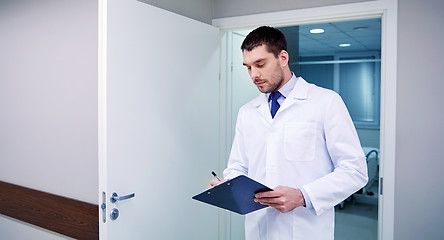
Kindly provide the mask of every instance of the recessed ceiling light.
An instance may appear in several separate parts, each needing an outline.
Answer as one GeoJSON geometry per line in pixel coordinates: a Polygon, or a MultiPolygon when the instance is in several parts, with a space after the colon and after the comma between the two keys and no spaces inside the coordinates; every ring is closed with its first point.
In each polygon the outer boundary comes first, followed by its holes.
{"type": "Polygon", "coordinates": [[[311,29],[310,32],[311,33],[315,34],[320,33],[324,33],[324,29],[311,29]]]}
{"type": "Polygon", "coordinates": [[[343,43],[338,45],[341,47],[349,47],[352,45],[348,43],[343,43]]]}

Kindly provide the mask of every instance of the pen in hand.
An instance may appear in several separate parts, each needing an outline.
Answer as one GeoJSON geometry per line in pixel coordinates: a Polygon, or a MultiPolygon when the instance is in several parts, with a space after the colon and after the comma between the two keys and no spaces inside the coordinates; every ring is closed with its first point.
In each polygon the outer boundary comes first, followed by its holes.
{"type": "Polygon", "coordinates": [[[220,179],[214,171],[211,172],[214,177],[210,179],[209,184],[207,188],[212,188],[212,187],[217,185],[223,182],[224,181],[220,179]]]}
{"type": "Polygon", "coordinates": [[[218,177],[216,173],[213,171],[211,172],[214,177],[218,180],[221,181],[218,177]]]}

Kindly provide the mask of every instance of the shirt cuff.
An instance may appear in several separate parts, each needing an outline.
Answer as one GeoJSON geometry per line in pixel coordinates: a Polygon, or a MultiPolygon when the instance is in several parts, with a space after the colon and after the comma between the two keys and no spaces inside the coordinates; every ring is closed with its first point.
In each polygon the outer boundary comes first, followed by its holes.
{"type": "Polygon", "coordinates": [[[313,209],[312,203],[309,196],[303,187],[302,187],[300,188],[299,188],[302,193],[303,196],[305,201],[305,207],[308,209],[313,209]]]}

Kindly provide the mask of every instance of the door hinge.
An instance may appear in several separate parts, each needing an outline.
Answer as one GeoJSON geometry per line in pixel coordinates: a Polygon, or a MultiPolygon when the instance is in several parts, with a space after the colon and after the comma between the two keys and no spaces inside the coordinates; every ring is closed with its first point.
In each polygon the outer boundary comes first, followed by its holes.
{"type": "Polygon", "coordinates": [[[104,192],[102,192],[102,202],[101,206],[102,212],[102,220],[104,224],[106,221],[106,193],[104,192]]]}
{"type": "Polygon", "coordinates": [[[381,177],[379,181],[379,186],[380,184],[379,188],[379,191],[380,195],[383,195],[383,177],[381,177]]]}

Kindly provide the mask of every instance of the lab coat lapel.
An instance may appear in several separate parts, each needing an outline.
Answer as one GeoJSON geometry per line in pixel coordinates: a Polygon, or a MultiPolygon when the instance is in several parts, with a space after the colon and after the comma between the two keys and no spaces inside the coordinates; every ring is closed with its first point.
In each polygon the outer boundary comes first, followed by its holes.
{"type": "Polygon", "coordinates": [[[309,84],[301,77],[299,77],[293,89],[287,97],[278,111],[276,115],[281,111],[283,111],[291,106],[296,103],[300,101],[306,100],[308,97],[308,92],[309,84]]]}
{"type": "Polygon", "coordinates": [[[268,100],[266,94],[262,93],[254,100],[254,102],[253,103],[259,113],[267,122],[267,123],[271,124],[272,119],[268,103],[268,100]]]}

